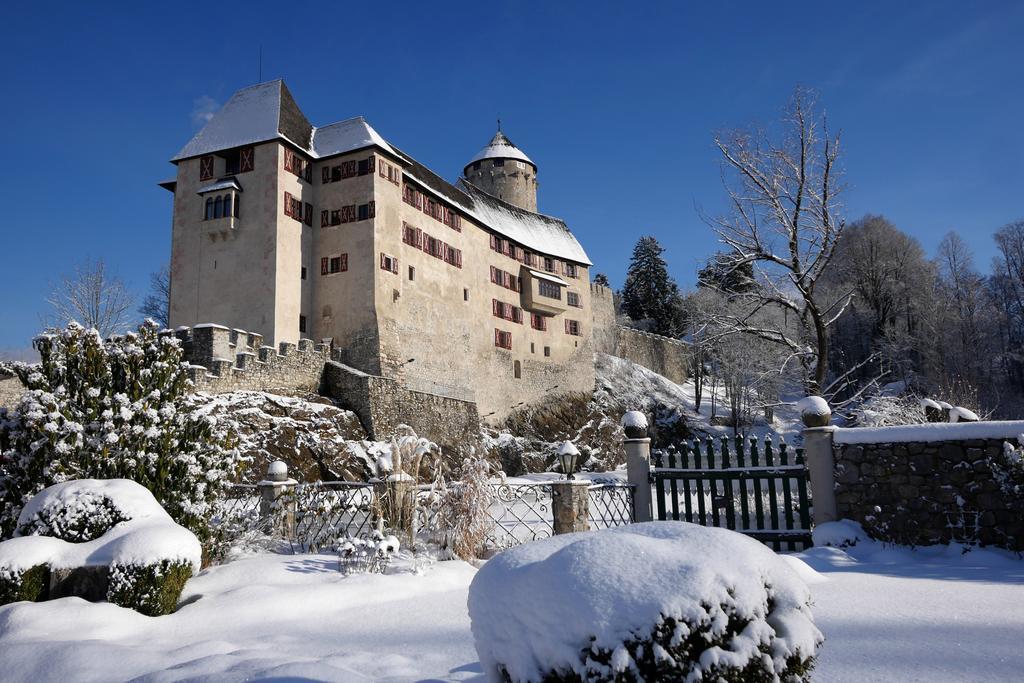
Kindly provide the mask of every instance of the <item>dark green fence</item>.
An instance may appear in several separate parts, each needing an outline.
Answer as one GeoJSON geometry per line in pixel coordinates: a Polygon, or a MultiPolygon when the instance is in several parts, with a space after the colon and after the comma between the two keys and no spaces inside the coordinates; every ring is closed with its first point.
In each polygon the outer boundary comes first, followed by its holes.
{"type": "Polygon", "coordinates": [[[728,528],[745,534],[771,545],[776,550],[797,550],[811,546],[810,500],[808,493],[808,476],[801,449],[790,450],[784,442],[776,448],[768,436],[760,446],[756,438],[723,437],[704,441],[682,442],[654,454],[652,477],[657,518],[661,520],[680,520],[703,525],[728,528]]]}

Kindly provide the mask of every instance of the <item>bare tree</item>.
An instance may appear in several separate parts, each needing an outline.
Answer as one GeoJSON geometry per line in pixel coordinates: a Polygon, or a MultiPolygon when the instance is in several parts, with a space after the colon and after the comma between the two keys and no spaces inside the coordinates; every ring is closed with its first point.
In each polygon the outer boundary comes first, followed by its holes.
{"type": "Polygon", "coordinates": [[[815,289],[827,269],[844,228],[840,203],[839,136],[830,137],[824,116],[819,123],[814,110],[815,98],[812,92],[798,87],[790,101],[784,121],[783,138],[777,142],[765,131],[733,131],[716,136],[715,142],[721,154],[723,181],[732,211],[721,217],[708,219],[723,243],[733,251],[730,261],[736,269],[752,263],[759,286],[735,298],[749,303],[744,312],[723,319],[726,334],[745,333],[786,347],[789,359],[796,359],[802,366],[807,393],[821,393],[828,369],[828,328],[838,319],[851,299],[850,292],[828,303],[815,289]],[[795,327],[767,327],[757,322],[759,312],[766,307],[778,307],[795,320],[795,327]]]}
{"type": "Polygon", "coordinates": [[[144,316],[152,319],[165,329],[169,326],[170,288],[170,273],[168,264],[163,264],[159,270],[151,274],[150,281],[150,289],[138,311],[144,316]]]}
{"type": "Polygon", "coordinates": [[[88,328],[95,328],[104,338],[125,330],[131,322],[130,313],[134,303],[134,297],[120,279],[108,273],[103,259],[88,260],[76,267],[74,274],[64,277],[59,285],[55,286],[46,300],[53,310],[45,322],[50,326],[62,327],[73,320],[88,328]]]}

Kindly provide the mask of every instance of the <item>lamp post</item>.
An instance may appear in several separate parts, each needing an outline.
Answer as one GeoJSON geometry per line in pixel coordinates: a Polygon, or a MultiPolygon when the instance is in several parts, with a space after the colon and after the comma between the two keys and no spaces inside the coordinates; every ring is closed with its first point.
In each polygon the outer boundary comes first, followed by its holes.
{"type": "Polygon", "coordinates": [[[574,478],[573,474],[577,467],[580,453],[571,441],[565,441],[560,447],[557,455],[562,471],[566,476],[567,480],[572,481],[574,478]]]}

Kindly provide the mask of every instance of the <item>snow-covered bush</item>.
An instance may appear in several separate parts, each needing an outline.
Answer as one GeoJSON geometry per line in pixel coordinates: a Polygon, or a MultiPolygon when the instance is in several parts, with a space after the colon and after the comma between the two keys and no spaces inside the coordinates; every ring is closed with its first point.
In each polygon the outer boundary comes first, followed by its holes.
{"type": "Polygon", "coordinates": [[[35,339],[41,364],[17,369],[27,390],[14,408],[0,410],[0,537],[10,536],[23,506],[35,494],[50,485],[79,478],[130,479],[148,488],[172,517],[205,540],[209,538],[208,520],[236,465],[236,451],[232,448],[233,438],[215,418],[197,414],[189,396],[191,386],[178,341],[172,336],[159,336],[156,325],[149,321],[133,333],[103,341],[96,332],[72,323],[67,328],[35,339]]]}
{"type": "MultiPolygon", "coordinates": [[[[201,546],[195,535],[172,520],[147,489],[136,483],[125,479],[100,480],[85,479],[65,482],[44,489],[26,504],[18,521],[18,529],[29,533],[0,543],[0,604],[21,600],[38,600],[46,597],[51,570],[73,570],[85,567],[108,567],[108,601],[153,616],[173,612],[185,582],[200,566],[201,546]],[[75,542],[47,535],[47,525],[34,523],[42,519],[74,520],[83,516],[90,507],[111,511],[121,519],[96,538],[75,542]],[[62,512],[64,505],[72,510],[69,515],[62,512]]],[[[71,529],[77,533],[80,527],[72,523],[71,529]]],[[[58,527],[58,531],[66,533],[69,527],[58,527]]]]}
{"type": "Polygon", "coordinates": [[[369,538],[354,538],[343,541],[339,548],[339,570],[344,574],[357,573],[384,573],[390,561],[392,555],[400,549],[399,539],[393,535],[385,535],[381,530],[375,530],[369,538]]]}
{"type": "Polygon", "coordinates": [[[188,562],[164,560],[140,564],[134,563],[115,563],[110,566],[107,600],[111,603],[137,611],[148,616],[158,616],[173,613],[186,582],[192,575],[192,567],[188,562]]]}
{"type": "Polygon", "coordinates": [[[18,524],[17,535],[22,536],[36,535],[57,538],[69,542],[83,542],[90,541],[101,536],[118,523],[131,520],[117,506],[115,502],[105,495],[88,492],[84,492],[70,501],[52,500],[44,507],[32,511],[31,518],[18,524]]]}
{"type": "Polygon", "coordinates": [[[1019,434],[1016,445],[1008,440],[1003,445],[1003,452],[999,456],[989,459],[994,478],[999,485],[1004,494],[1018,500],[1024,497],[1024,434],[1019,434]]]}
{"type": "Polygon", "coordinates": [[[853,410],[851,418],[852,426],[865,427],[878,427],[917,424],[923,424],[929,421],[921,400],[912,395],[897,396],[883,395],[876,395],[866,400],[853,410]]]}
{"type": "Polygon", "coordinates": [[[652,522],[581,534],[570,534],[525,544],[494,557],[479,570],[470,587],[468,605],[475,645],[490,681],[534,682],[579,681],[807,681],[822,636],[812,621],[807,587],[788,565],[763,544],[735,532],[678,522],[652,522]]]}

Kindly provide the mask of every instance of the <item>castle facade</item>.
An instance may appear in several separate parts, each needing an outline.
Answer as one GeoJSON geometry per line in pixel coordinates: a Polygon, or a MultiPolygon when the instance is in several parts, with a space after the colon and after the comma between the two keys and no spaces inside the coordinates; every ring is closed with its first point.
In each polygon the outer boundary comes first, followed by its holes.
{"type": "Polygon", "coordinates": [[[563,220],[537,213],[537,166],[500,131],[465,167],[458,183],[450,184],[382,137],[361,116],[318,128],[310,124],[281,80],[239,90],[172,160],[177,167],[176,179],[161,184],[174,193],[170,322],[173,327],[214,323],[260,336],[275,346],[307,340],[327,344],[336,363],[354,372],[396,380],[409,390],[473,402],[489,422],[549,394],[593,390],[595,339],[615,326],[609,290],[590,284],[590,259],[563,220]]]}

